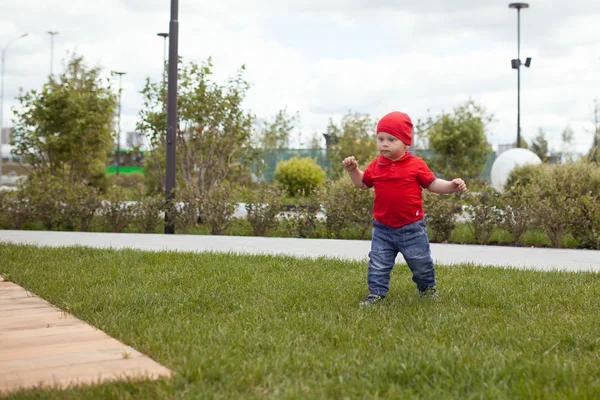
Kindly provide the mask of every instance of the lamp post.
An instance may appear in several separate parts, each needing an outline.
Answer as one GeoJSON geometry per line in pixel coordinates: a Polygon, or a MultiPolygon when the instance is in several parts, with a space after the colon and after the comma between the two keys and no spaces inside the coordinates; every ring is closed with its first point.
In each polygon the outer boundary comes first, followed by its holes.
{"type": "Polygon", "coordinates": [[[166,69],[167,61],[166,54],[167,44],[166,39],[168,38],[169,34],[170,33],[157,33],[157,36],[163,37],[163,73],[162,77],[163,87],[163,91],[165,90],[166,84],[166,69]]]}
{"type": "Polygon", "coordinates": [[[54,75],[53,74],[53,63],[54,43],[54,36],[58,34],[60,32],[54,31],[48,31],[47,33],[50,35],[51,39],[51,50],[50,65],[50,76],[54,75]]]}
{"type": "Polygon", "coordinates": [[[528,8],[530,4],[526,3],[510,3],[509,8],[517,9],[518,19],[518,55],[517,59],[511,60],[511,65],[513,69],[517,69],[518,75],[518,99],[517,122],[517,148],[521,148],[521,137],[520,114],[520,66],[523,65],[529,67],[531,63],[531,58],[527,58],[525,63],[522,63],[520,57],[520,10],[523,8],[528,8]]]}
{"type": "MultiPolygon", "coordinates": [[[[167,116],[166,159],[166,171],[165,192],[167,204],[171,205],[174,199],[175,177],[176,177],[175,170],[176,147],[177,113],[178,65],[178,0],[171,0],[170,20],[169,31],[169,51],[168,74],[167,116]]],[[[174,222],[170,210],[173,207],[168,207],[165,216],[164,234],[175,234],[174,222]]]]}
{"type": "Polygon", "coordinates": [[[119,176],[120,160],[120,145],[121,123],[121,109],[122,77],[126,72],[113,71],[113,74],[119,75],[119,86],[118,109],[118,124],[117,139],[116,162],[116,175],[119,176]]]}
{"type": "Polygon", "coordinates": [[[6,43],[2,50],[1,57],[0,85],[0,182],[1,184],[2,176],[2,139],[3,117],[4,88],[4,80],[5,64],[6,52],[9,46],[14,42],[22,38],[26,37],[29,33],[24,33],[18,37],[13,39],[6,43]]]}

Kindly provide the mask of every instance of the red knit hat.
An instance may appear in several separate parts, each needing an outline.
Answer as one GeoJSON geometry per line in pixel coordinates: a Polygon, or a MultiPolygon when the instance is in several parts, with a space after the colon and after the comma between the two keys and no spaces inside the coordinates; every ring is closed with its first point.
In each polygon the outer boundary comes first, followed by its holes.
{"type": "Polygon", "coordinates": [[[384,132],[395,136],[408,146],[411,146],[412,140],[413,125],[409,116],[401,112],[395,111],[387,114],[380,119],[377,125],[376,133],[384,132]]]}

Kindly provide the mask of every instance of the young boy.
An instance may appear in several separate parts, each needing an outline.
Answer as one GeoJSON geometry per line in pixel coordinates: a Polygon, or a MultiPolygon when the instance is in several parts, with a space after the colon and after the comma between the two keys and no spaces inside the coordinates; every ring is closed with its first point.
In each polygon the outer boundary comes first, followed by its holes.
{"type": "Polygon", "coordinates": [[[449,181],[437,178],[422,159],[406,151],[412,142],[413,125],[409,116],[401,112],[392,112],[381,118],[377,125],[377,146],[380,156],[373,159],[364,172],[359,169],[356,159],[352,156],[345,158],[343,164],[355,186],[364,189],[375,188],[373,231],[371,249],[369,253],[368,286],[370,292],[360,305],[367,305],[382,301],[389,290],[390,275],[399,251],[402,254],[412,272],[413,279],[421,295],[433,296],[435,292],[435,272],[426,227],[423,219],[422,188],[426,188],[431,192],[439,194],[458,192],[467,189],[464,181],[459,178],[449,181]]]}

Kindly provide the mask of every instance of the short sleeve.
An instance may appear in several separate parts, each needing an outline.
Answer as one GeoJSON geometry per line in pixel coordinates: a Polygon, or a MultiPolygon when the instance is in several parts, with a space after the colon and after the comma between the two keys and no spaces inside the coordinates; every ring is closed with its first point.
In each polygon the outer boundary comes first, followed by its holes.
{"type": "Polygon", "coordinates": [[[362,180],[365,185],[370,188],[373,187],[374,183],[373,184],[374,168],[376,167],[377,163],[377,158],[375,158],[367,167],[363,173],[363,178],[362,180]]]}
{"type": "Polygon", "coordinates": [[[436,179],[436,176],[422,159],[418,159],[419,163],[417,170],[417,179],[422,187],[425,188],[429,187],[436,179]]]}

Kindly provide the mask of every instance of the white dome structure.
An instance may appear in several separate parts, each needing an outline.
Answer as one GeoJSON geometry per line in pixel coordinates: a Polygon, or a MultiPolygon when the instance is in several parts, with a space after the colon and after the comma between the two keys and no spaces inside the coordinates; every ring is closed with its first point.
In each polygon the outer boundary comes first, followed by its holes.
{"type": "Polygon", "coordinates": [[[536,165],[542,163],[541,159],[533,152],[529,150],[521,148],[514,148],[501,153],[495,160],[491,169],[491,184],[494,189],[501,193],[511,172],[518,167],[528,165],[536,165]]]}

